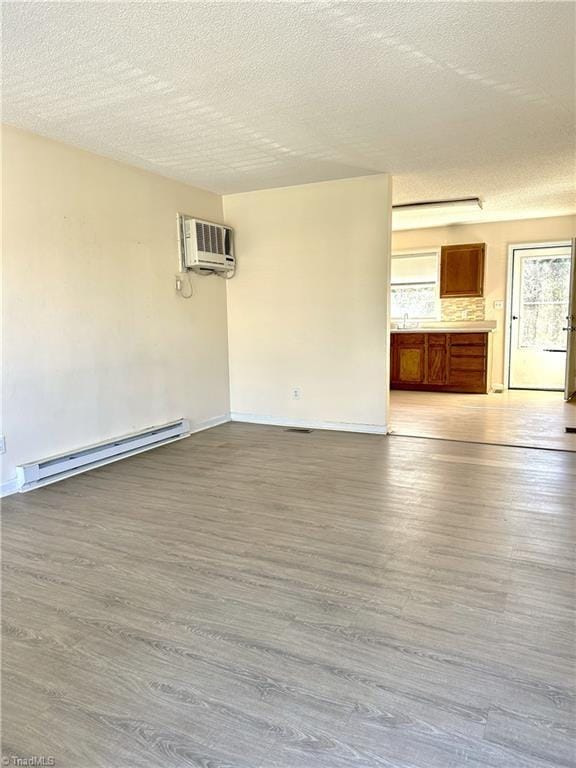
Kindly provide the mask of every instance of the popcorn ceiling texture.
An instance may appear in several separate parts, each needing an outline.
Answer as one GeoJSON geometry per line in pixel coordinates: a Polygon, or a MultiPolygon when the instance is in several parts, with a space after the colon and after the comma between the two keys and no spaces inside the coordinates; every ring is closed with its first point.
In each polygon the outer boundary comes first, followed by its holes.
{"type": "Polygon", "coordinates": [[[470,321],[481,321],[485,320],[485,298],[463,298],[441,299],[441,320],[448,322],[463,320],[470,321]]]}
{"type": "Polygon", "coordinates": [[[218,193],[228,193],[385,172],[394,174],[395,202],[476,195],[484,198],[484,221],[563,214],[575,211],[573,150],[574,112],[574,4],[561,2],[531,3],[368,3],[290,2],[57,3],[19,2],[3,4],[3,121],[218,193]]]}

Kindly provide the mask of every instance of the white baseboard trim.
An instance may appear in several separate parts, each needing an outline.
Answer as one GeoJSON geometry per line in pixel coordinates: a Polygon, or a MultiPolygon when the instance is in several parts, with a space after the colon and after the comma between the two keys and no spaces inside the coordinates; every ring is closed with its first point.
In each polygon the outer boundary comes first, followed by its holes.
{"type": "Polygon", "coordinates": [[[194,434],[228,422],[231,420],[230,414],[228,413],[199,422],[190,422],[190,434],[194,434]]]}
{"type": "MultiPolygon", "coordinates": [[[[137,455],[148,450],[151,450],[159,446],[153,445],[116,457],[97,463],[93,467],[87,468],[80,468],[47,481],[37,486],[39,488],[81,473],[117,461],[137,455]]],[[[189,422],[190,428],[188,433],[182,436],[166,442],[166,444],[188,438],[194,434],[231,421],[229,413],[214,417],[198,422],[189,422]]],[[[17,477],[0,484],[0,498],[20,492],[24,492],[24,489],[20,489],[17,477]]]]}
{"type": "Polygon", "coordinates": [[[321,421],[306,419],[296,419],[283,417],[265,416],[258,414],[239,412],[231,412],[230,417],[231,421],[236,422],[249,423],[285,427],[295,427],[315,429],[386,435],[390,431],[386,425],[379,425],[360,423],[321,421]]]}
{"type": "Polygon", "coordinates": [[[18,492],[18,481],[16,477],[15,477],[1,484],[0,485],[0,498],[14,494],[18,492]]]}

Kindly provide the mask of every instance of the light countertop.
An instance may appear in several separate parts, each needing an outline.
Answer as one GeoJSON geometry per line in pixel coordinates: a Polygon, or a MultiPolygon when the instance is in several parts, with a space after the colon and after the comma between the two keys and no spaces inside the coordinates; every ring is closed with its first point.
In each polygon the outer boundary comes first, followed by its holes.
{"type": "Polygon", "coordinates": [[[464,333],[495,332],[497,325],[496,321],[485,321],[481,322],[443,323],[435,325],[422,325],[413,327],[401,328],[395,328],[393,323],[391,330],[392,333],[464,333]]]}

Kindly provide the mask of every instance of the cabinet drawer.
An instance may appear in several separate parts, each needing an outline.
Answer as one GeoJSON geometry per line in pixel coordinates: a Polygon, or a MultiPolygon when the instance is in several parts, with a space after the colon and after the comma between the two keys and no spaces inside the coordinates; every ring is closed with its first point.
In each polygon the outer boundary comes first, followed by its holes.
{"type": "Polygon", "coordinates": [[[426,342],[426,336],[422,333],[403,333],[399,334],[394,334],[394,343],[398,346],[406,346],[413,347],[424,346],[426,342]]]}
{"type": "Polygon", "coordinates": [[[445,346],[447,342],[447,334],[434,334],[430,333],[432,334],[428,334],[428,346],[445,346]]]}
{"type": "Polygon", "coordinates": [[[453,387],[459,387],[462,391],[469,392],[483,393],[486,391],[485,372],[450,370],[449,385],[453,387]]]}
{"type": "Polygon", "coordinates": [[[481,345],[486,345],[487,341],[487,333],[459,333],[457,334],[450,334],[450,340],[451,346],[481,345]]]}
{"type": "Polygon", "coordinates": [[[459,357],[452,354],[450,358],[450,368],[451,372],[456,371],[479,371],[483,372],[486,368],[486,363],[485,356],[469,356],[459,357]]]}
{"type": "Polygon", "coordinates": [[[481,345],[473,346],[460,346],[451,344],[450,348],[452,356],[459,357],[479,357],[484,358],[486,355],[486,347],[481,345]]]}

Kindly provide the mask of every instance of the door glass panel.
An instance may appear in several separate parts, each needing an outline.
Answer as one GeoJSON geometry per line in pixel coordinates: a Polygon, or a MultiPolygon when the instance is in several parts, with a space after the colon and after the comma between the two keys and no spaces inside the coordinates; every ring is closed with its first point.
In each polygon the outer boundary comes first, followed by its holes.
{"type": "Polygon", "coordinates": [[[526,349],[566,349],[566,334],[562,329],[565,323],[566,307],[568,303],[570,260],[570,256],[553,256],[545,258],[535,256],[522,258],[519,347],[526,349]]]}

